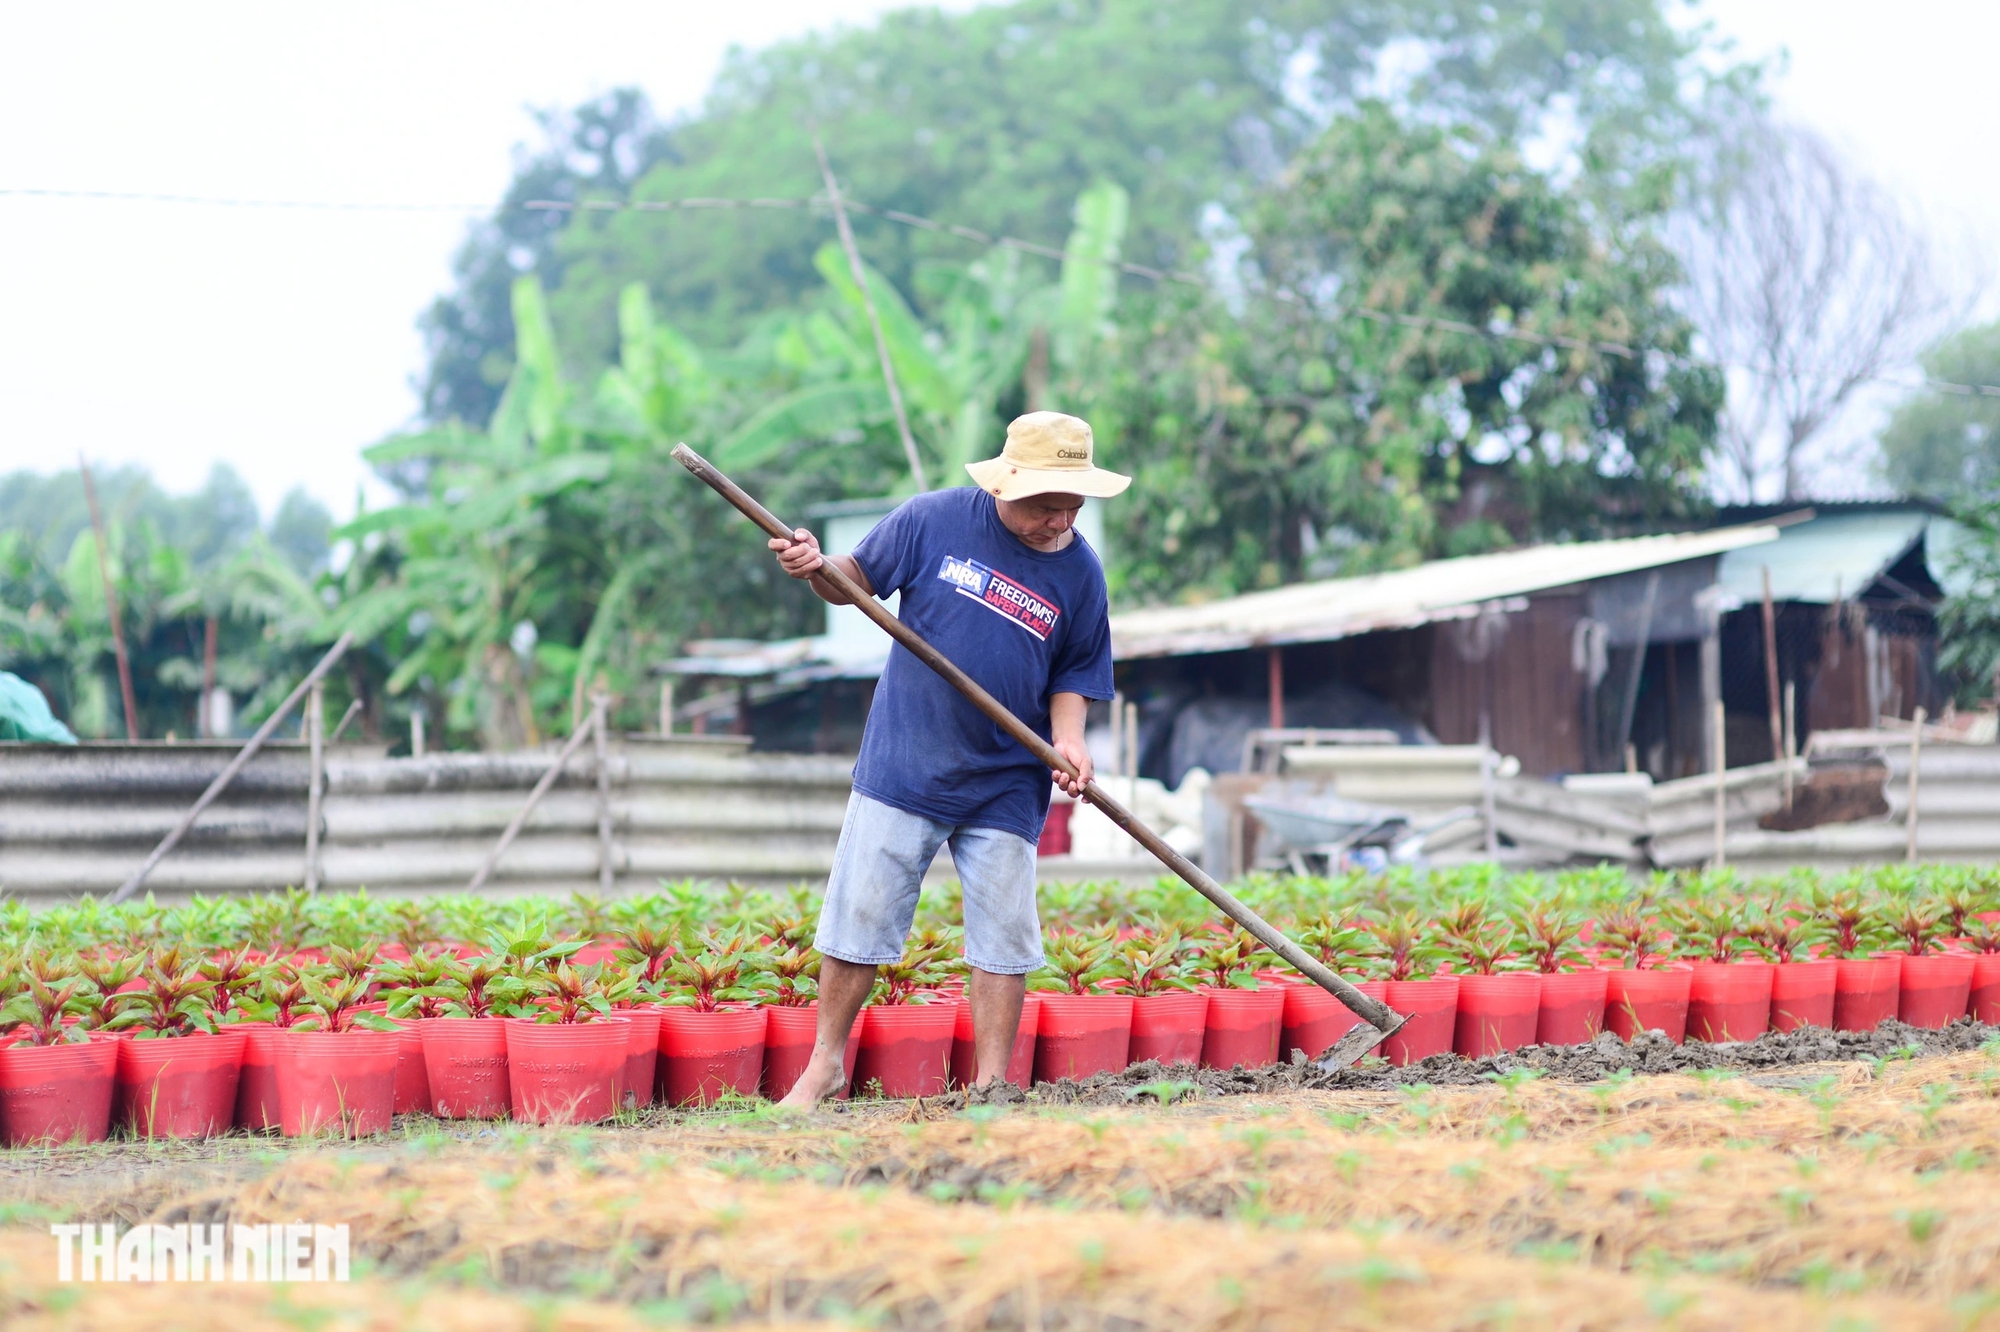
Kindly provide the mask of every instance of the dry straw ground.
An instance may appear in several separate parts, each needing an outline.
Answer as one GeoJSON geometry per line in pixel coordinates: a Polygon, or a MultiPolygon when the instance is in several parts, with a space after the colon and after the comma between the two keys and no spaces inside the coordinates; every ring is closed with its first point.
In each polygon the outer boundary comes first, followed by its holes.
{"type": "Polygon", "coordinates": [[[1476,1087],[1325,1092],[1062,1110],[885,1103],[793,1122],[762,1112],[665,1117],[622,1128],[536,1132],[423,1126],[389,1142],[286,1152],[256,1144],[15,1159],[1,1177],[20,1218],[348,1221],[371,1274],[344,1290],[51,1289],[52,1244],[22,1228],[0,1250],[0,1321],[27,1327],[621,1327],[634,1317],[798,1326],[801,1318],[960,1328],[1623,1328],[2000,1328],[2000,1053],[1564,1084],[1518,1076],[1476,1087]]]}

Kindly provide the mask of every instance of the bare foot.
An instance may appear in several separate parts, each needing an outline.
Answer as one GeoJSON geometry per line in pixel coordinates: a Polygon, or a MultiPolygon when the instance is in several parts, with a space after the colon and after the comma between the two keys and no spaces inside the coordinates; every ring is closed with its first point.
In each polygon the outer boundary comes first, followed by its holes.
{"type": "Polygon", "coordinates": [[[781,1109],[810,1110],[821,1100],[835,1094],[846,1084],[845,1072],[838,1063],[824,1063],[815,1055],[802,1075],[786,1095],[777,1104],[781,1109]]]}

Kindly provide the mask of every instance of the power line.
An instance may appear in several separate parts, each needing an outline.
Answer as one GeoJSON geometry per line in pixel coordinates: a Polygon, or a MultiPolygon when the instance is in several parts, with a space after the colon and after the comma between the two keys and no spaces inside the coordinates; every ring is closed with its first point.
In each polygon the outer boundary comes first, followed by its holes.
{"type": "Polygon", "coordinates": [[[491,204],[344,202],[340,201],[252,199],[165,193],[0,187],[0,197],[13,197],[149,203],[262,210],[354,212],[425,213],[484,213],[492,210],[491,204]]]}
{"type": "MultiPolygon", "coordinates": [[[[136,202],[281,211],[483,214],[507,209],[506,205],[431,203],[386,203],[310,200],[277,200],[140,192],[0,187],[0,197],[136,202]]],[[[830,207],[823,194],[807,198],[765,197],[692,197],[675,200],[530,200],[511,206],[524,211],[672,213],[748,209],[800,210],[830,207]]],[[[1634,359],[1647,353],[1624,344],[1509,328],[1486,328],[1456,320],[1355,307],[1349,313],[1378,322],[1634,359]]],[[[870,205],[842,196],[845,207],[904,226],[1060,261],[1068,258],[1064,250],[1029,240],[870,205]]],[[[1925,388],[1954,396],[2000,398],[2000,385],[1963,383],[1926,377],[1916,384],[1889,375],[1874,375],[1870,380],[1906,390],[1925,388]]],[[[1104,263],[1137,278],[1213,290],[1213,283],[1198,274],[1131,263],[1086,258],[1085,262],[1104,263]]],[[[1306,299],[1284,289],[1269,289],[1269,294],[1288,305],[1308,306],[1306,299]]],[[[1659,353],[1682,364],[1698,364],[1691,358],[1659,353]]],[[[1732,366],[1757,372],[1758,366],[1732,366]]]]}

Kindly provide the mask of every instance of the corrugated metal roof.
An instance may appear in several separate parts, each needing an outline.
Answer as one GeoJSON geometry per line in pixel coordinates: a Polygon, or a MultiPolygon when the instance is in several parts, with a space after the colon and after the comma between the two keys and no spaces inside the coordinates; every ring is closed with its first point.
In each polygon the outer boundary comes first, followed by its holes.
{"type": "Polygon", "coordinates": [[[1547,545],[1433,562],[1383,574],[1310,582],[1193,605],[1115,613],[1111,622],[1114,655],[1121,659],[1218,651],[1285,643],[1328,641],[1382,629],[1409,628],[1440,620],[1471,618],[1483,603],[1770,543],[1779,533],[1771,525],[1750,525],[1702,532],[1547,545]]]}
{"type": "Polygon", "coordinates": [[[759,643],[726,641],[720,650],[699,651],[683,657],[668,660],[659,667],[662,673],[674,675],[732,677],[751,679],[774,678],[779,684],[799,684],[837,678],[864,679],[879,678],[886,664],[891,640],[871,627],[872,638],[856,640],[836,635],[821,635],[759,643]]]}
{"type": "Polygon", "coordinates": [[[1717,579],[1726,596],[1746,605],[1763,600],[1763,570],[1769,567],[1774,600],[1829,604],[1838,597],[1853,598],[1867,589],[1923,536],[1934,517],[1920,510],[1826,514],[1782,528],[1774,542],[1725,554],[1721,561],[1717,579]]]}

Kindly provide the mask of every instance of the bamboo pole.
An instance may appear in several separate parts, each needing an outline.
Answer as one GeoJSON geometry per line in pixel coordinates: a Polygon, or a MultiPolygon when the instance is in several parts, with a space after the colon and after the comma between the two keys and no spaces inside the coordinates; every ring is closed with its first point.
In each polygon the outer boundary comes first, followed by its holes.
{"type": "MultiPolygon", "coordinates": [[[[1371,1028],[1359,1045],[1353,1042],[1363,1028],[1349,1033],[1329,1053],[1322,1066],[1343,1067],[1408,1019],[1363,993],[1299,947],[1165,841],[1093,781],[1084,785],[1083,796],[1232,920],[1303,975],[1331,993],[1371,1028]]],[[[1070,761],[947,658],[865,592],[831,561],[825,561],[815,576],[851,601],[871,620],[944,679],[1051,770],[1075,777],[1078,771],[1070,761]]],[[[772,537],[790,540],[794,531],[683,442],[671,450],[674,458],[772,537]]]]}
{"type": "Polygon", "coordinates": [[[343,713],[341,718],[327,738],[325,743],[330,744],[337,742],[351,720],[361,711],[363,704],[361,698],[353,698],[343,713]]]}
{"type": "Polygon", "coordinates": [[[1282,648],[1274,645],[1267,648],[1267,686],[1269,710],[1269,727],[1274,730],[1284,729],[1286,715],[1284,670],[1282,648]]]}
{"type": "Polygon", "coordinates": [[[1497,860],[1499,849],[1497,824],[1495,758],[1491,740],[1490,717],[1482,711],[1479,740],[1481,749],[1480,768],[1482,815],[1484,826],[1484,852],[1490,860],[1497,860]]]}
{"type": "Polygon", "coordinates": [[[1113,756],[1113,773],[1122,765],[1125,750],[1123,741],[1124,709],[1124,697],[1122,691],[1115,689],[1110,703],[1109,716],[1110,746],[1113,756]]]}
{"type": "Polygon", "coordinates": [[[85,459],[79,453],[79,465],[92,526],[106,608],[113,644],[127,740],[142,739],[139,728],[138,713],[128,650],[114,584],[109,568],[108,542],[92,474],[85,459]]]}
{"type": "Polygon", "coordinates": [[[852,277],[861,294],[865,312],[871,328],[901,441],[916,489],[920,494],[928,489],[920,454],[913,436],[887,342],[861,259],[838,183],[816,128],[812,135],[816,155],[835,218],[838,233],[852,277]]]}
{"type": "Polygon", "coordinates": [[[1714,748],[1715,760],[1714,843],[1713,868],[1720,870],[1726,866],[1726,712],[1724,703],[1717,699],[1713,708],[1714,748]]]}
{"type": "Polygon", "coordinates": [[[324,783],[324,703],[323,681],[316,681],[310,689],[304,719],[309,748],[308,812],[306,842],[305,892],[316,895],[320,881],[320,828],[324,783]]]}
{"type": "Polygon", "coordinates": [[[1125,724],[1123,730],[1125,746],[1123,766],[1126,778],[1125,799],[1136,807],[1138,790],[1140,746],[1137,703],[1129,701],[1125,703],[1125,724]]]}
{"type": "Polygon", "coordinates": [[[1783,799],[1785,811],[1793,808],[1796,777],[1791,761],[1798,757],[1798,738],[1796,716],[1796,681],[1786,681],[1784,685],[1784,757],[1787,761],[1783,773],[1783,799]]]}
{"type": "Polygon", "coordinates": [[[1773,759],[1783,758],[1783,732],[1777,651],[1775,608],[1769,569],[1767,564],[1762,571],[1762,605],[1761,609],[1765,672],[1767,692],[1767,713],[1773,759]]]}
{"type": "MultiPolygon", "coordinates": [[[[1622,751],[1632,751],[1631,736],[1635,719],[1637,698],[1639,693],[1660,582],[1660,574],[1654,570],[1648,578],[1632,665],[1621,701],[1618,743],[1622,751]]],[[[1636,771],[1636,755],[1628,758],[1627,771],[1636,771]]]]}
{"type": "Polygon", "coordinates": [[[533,787],[525,803],[505,828],[495,845],[467,885],[466,892],[475,892],[487,881],[502,856],[521,831],[532,812],[563,771],[565,766],[586,739],[594,733],[594,723],[574,729],[555,759],[533,787]]]}
{"type": "Polygon", "coordinates": [[[1920,704],[1914,713],[1909,756],[1910,770],[1908,784],[1906,819],[1906,861],[1914,864],[1918,859],[1920,767],[1922,733],[1927,717],[1927,710],[1920,704]]]}
{"type": "Polygon", "coordinates": [[[317,685],[354,642],[352,632],[344,632],[310,673],[291,692],[155,848],[144,863],[110,898],[111,903],[123,902],[134,895],[159,862],[172,851],[200,815],[224,790],[313,686],[317,685]]]}
{"type": "Polygon", "coordinates": [[[202,684],[198,712],[197,735],[202,738],[211,738],[212,731],[210,713],[211,701],[215,688],[219,631],[219,617],[213,613],[205,616],[202,684]]]}
{"type": "Polygon", "coordinates": [[[591,727],[594,737],[599,853],[599,889],[601,895],[609,895],[614,881],[614,846],[607,725],[608,697],[603,691],[592,694],[591,727]]]}

